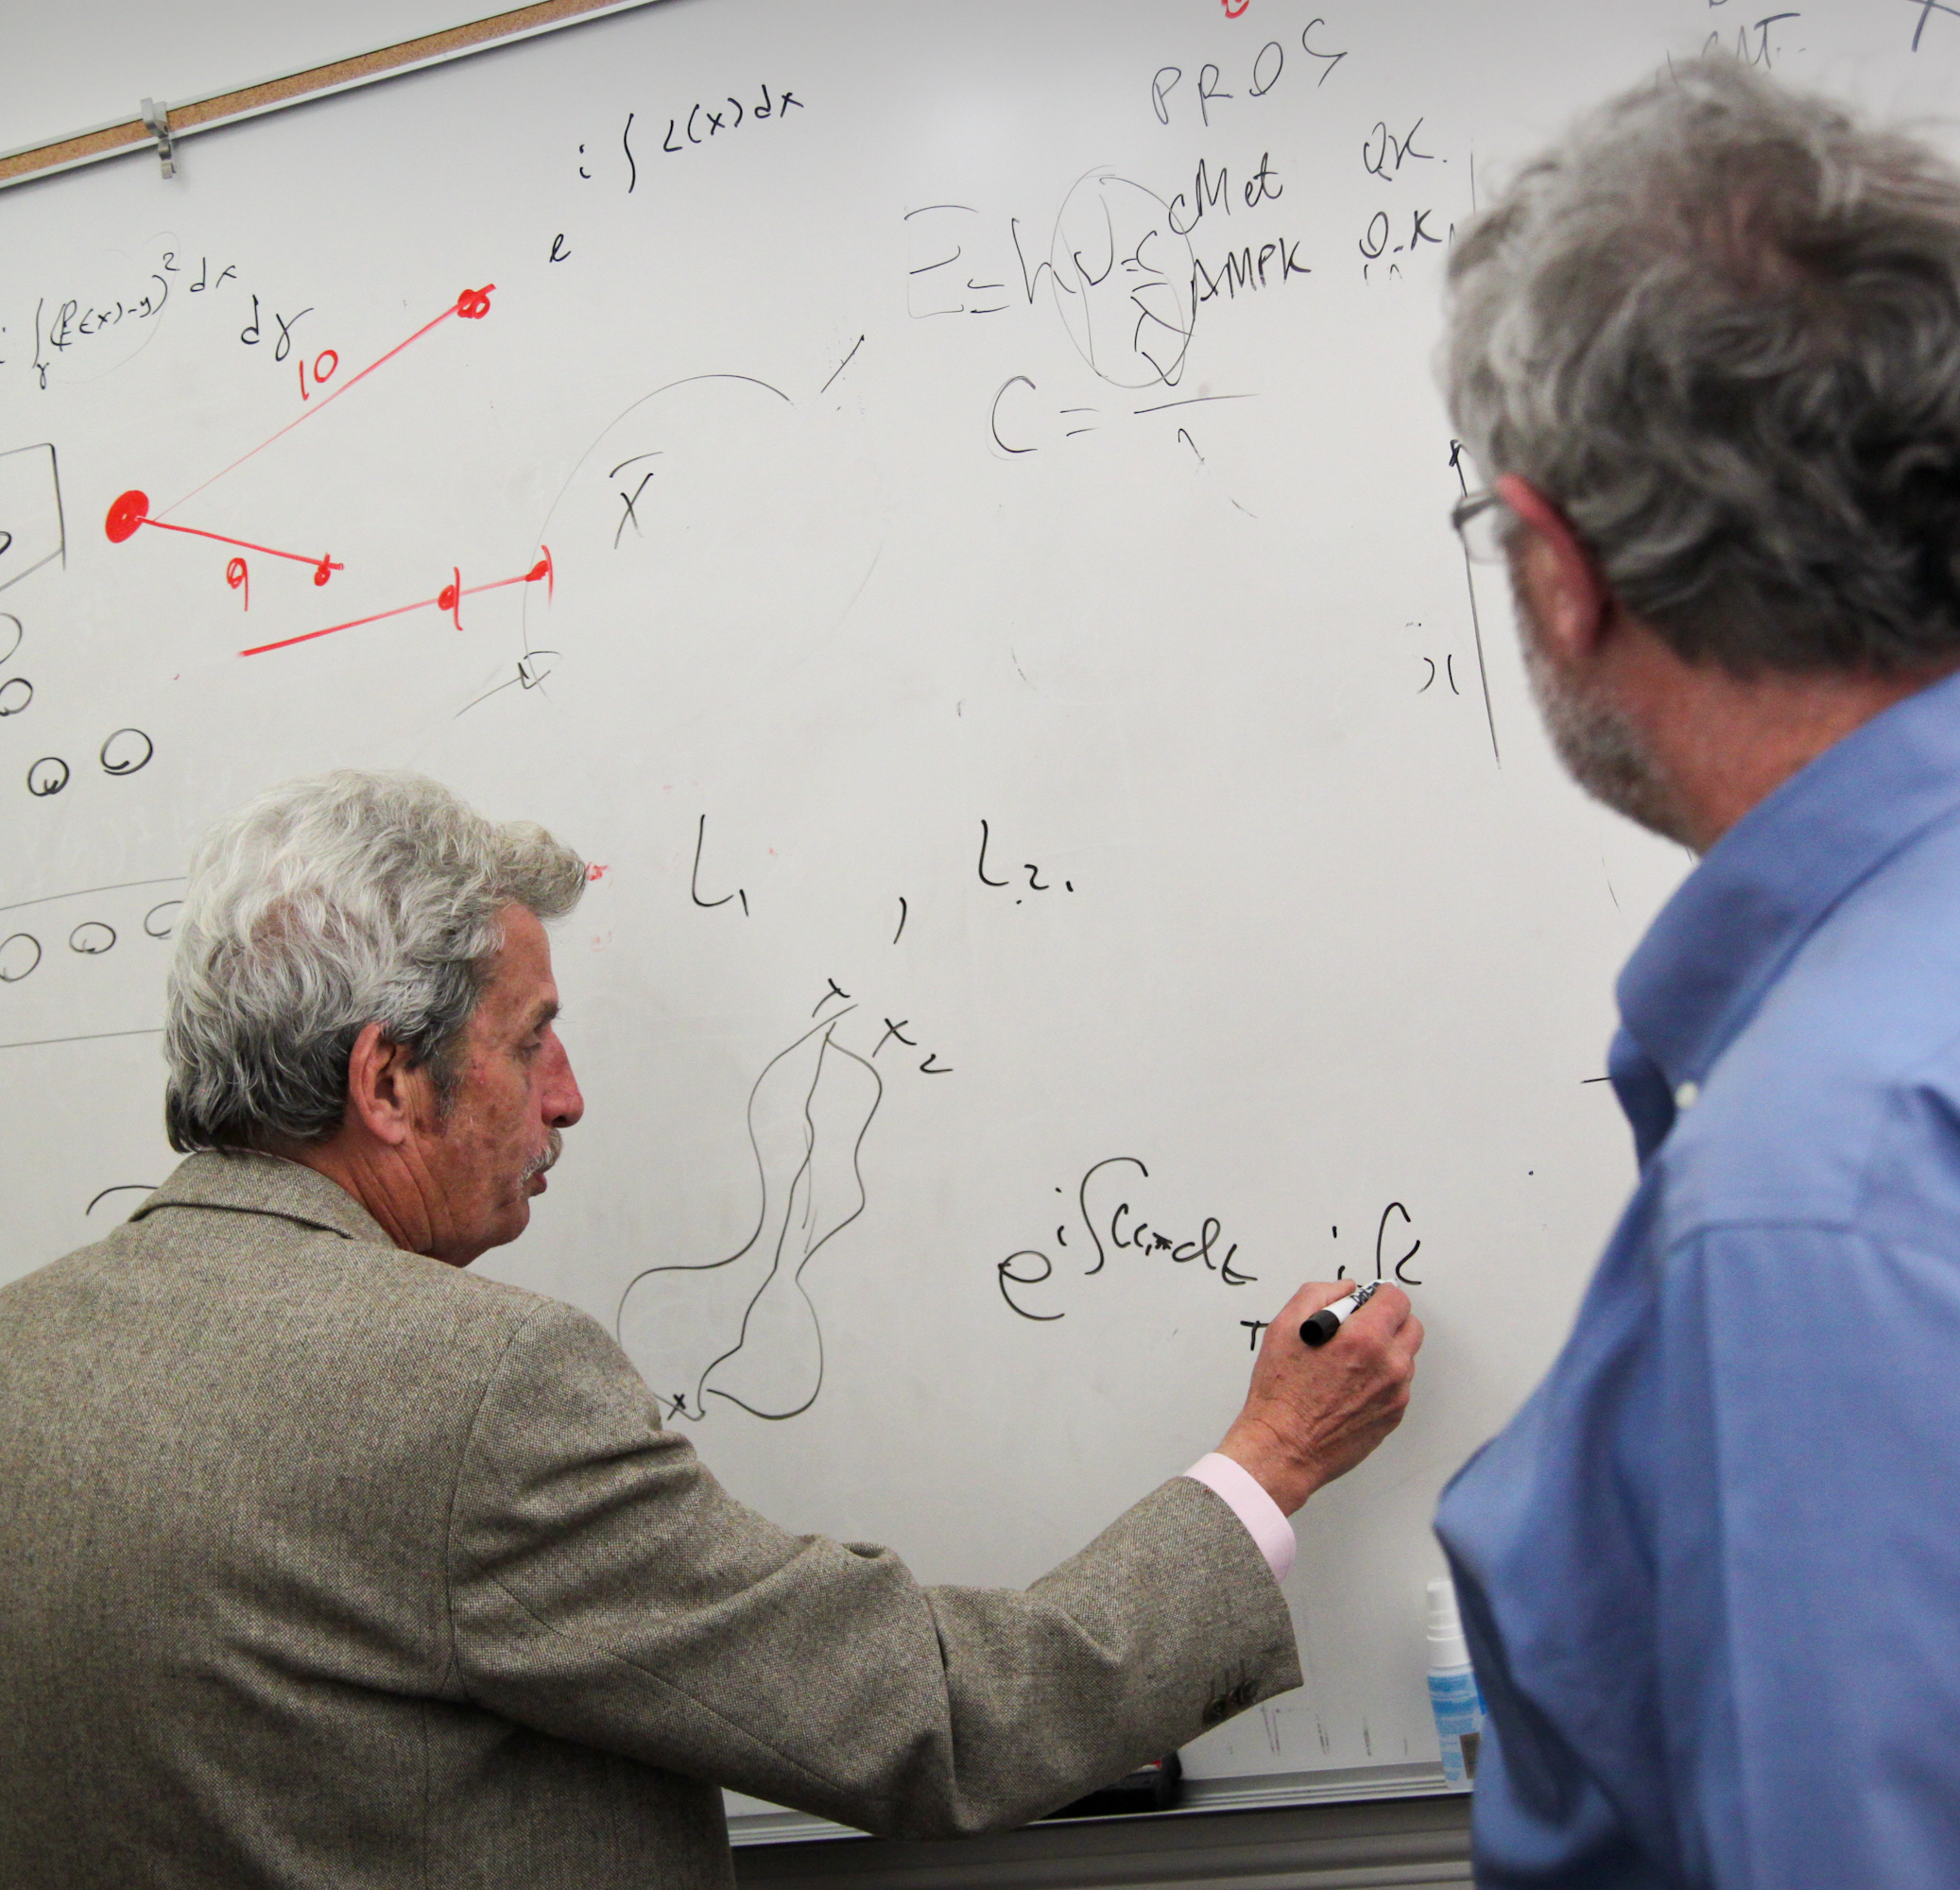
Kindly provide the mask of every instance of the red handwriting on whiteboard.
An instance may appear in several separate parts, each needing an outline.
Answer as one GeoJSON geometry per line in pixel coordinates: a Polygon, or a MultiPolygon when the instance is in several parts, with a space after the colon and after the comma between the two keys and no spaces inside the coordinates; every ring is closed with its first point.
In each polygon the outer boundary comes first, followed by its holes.
{"type": "Polygon", "coordinates": [[[462,629],[458,610],[461,599],[514,585],[546,582],[548,597],[554,587],[554,566],[548,546],[543,546],[540,558],[524,574],[466,588],[461,584],[459,570],[453,567],[451,583],[441,588],[437,595],[367,616],[239,651],[240,656],[256,656],[419,610],[435,609],[450,612],[457,629],[462,629]]]}
{"type": "MultiPolygon", "coordinates": [[[[326,555],[315,556],[278,549],[214,532],[170,523],[150,515],[148,496],[139,490],[124,491],[111,506],[105,521],[105,533],[112,542],[124,542],[144,525],[203,539],[313,567],[315,584],[324,586],[333,573],[345,567],[326,555]]],[[[242,560],[233,559],[232,563],[242,566],[242,560]]]]}

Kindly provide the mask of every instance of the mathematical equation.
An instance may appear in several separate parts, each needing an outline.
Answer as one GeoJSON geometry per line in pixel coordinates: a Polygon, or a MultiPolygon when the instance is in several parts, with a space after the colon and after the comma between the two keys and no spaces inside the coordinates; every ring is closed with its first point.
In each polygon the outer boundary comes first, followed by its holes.
{"type": "MultiPolygon", "coordinates": [[[[1151,1171],[1141,1159],[1126,1156],[1104,1159],[1088,1168],[1075,1190],[1076,1220],[1056,1225],[1052,1245],[1019,1249],[994,1263],[997,1286],[1006,1306],[1021,1319],[1050,1324],[1067,1315],[1055,1297],[1071,1274],[1057,1259],[1083,1261],[1072,1273],[1082,1280],[1104,1274],[1111,1262],[1126,1254],[1200,1269],[1229,1288],[1257,1283],[1259,1277],[1238,1264],[1239,1243],[1228,1240],[1224,1222],[1216,1215],[1202,1215],[1195,1228],[1167,1228],[1148,1220],[1132,1197],[1137,1181],[1149,1180],[1151,1171]]],[[[1371,1279],[1418,1289],[1426,1280],[1409,1269],[1424,1247],[1406,1204],[1389,1201],[1375,1224],[1371,1279]]],[[[1241,1318],[1253,1350],[1270,1320],[1241,1318]]],[[[1334,1269],[1337,1280],[1350,1278],[1345,1262],[1334,1269]]],[[[1331,1238],[1339,1241],[1338,1224],[1331,1228],[1331,1238]]]]}
{"type": "MultiPolygon", "coordinates": [[[[1054,1247],[1089,1262],[1078,1269],[1083,1279],[1102,1274],[1112,1257],[1127,1253],[1164,1260],[1176,1266],[1197,1265],[1229,1288],[1253,1284],[1259,1277],[1237,1268],[1238,1242],[1226,1242],[1224,1223],[1216,1216],[1203,1215],[1195,1231],[1172,1232],[1151,1224],[1128,1197],[1136,1178],[1149,1179],[1150,1170],[1140,1158],[1122,1156],[1103,1159],[1087,1169],[1075,1192],[1079,1228],[1088,1245],[1071,1247],[1067,1222],[1056,1226],[1054,1247]]],[[[1007,1308],[1023,1319],[1046,1324],[1065,1317],[1067,1309],[1044,1310],[1039,1291],[1057,1280],[1057,1262],[1046,1249],[1023,1248],[995,1263],[997,1284],[1007,1308]]]]}
{"type": "MultiPolygon", "coordinates": [[[[786,121],[790,111],[806,111],[806,101],[788,88],[772,89],[765,82],[745,99],[731,94],[707,101],[696,100],[684,113],[677,112],[666,117],[664,133],[658,138],[658,152],[668,157],[678,156],[740,131],[742,128],[786,121]]],[[[633,195],[640,180],[639,154],[647,152],[660,121],[656,114],[642,130],[636,154],[635,127],[640,113],[628,111],[618,140],[626,167],[625,191],[633,195]]],[[[594,180],[586,143],[577,145],[576,174],[583,180],[594,180]]],[[[555,249],[552,260],[565,260],[555,249]]]]}

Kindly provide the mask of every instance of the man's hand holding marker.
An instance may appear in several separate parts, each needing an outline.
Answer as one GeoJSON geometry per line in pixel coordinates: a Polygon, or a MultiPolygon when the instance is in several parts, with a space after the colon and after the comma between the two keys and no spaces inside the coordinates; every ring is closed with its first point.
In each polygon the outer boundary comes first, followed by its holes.
{"type": "Polygon", "coordinates": [[[1245,1406],[1217,1450],[1253,1475],[1285,1514],[1294,1514],[1316,1489],[1358,1465],[1399,1423],[1407,1404],[1415,1357],[1424,1333],[1405,1294],[1392,1283],[1309,1282],[1298,1290],[1265,1332],[1245,1406]],[[1316,1343],[1305,1338],[1307,1329],[1325,1333],[1316,1343]]]}

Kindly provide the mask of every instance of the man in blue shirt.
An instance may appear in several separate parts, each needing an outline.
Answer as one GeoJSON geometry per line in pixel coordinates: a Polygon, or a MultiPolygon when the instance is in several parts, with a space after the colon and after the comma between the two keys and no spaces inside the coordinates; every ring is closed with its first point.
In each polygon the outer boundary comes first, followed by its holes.
{"type": "Polygon", "coordinates": [[[1610,103],[1528,168],[1455,248],[1448,372],[1457,423],[1494,488],[1457,509],[1467,538],[1492,524],[1509,562],[1530,673],[1556,747],[1578,781],[1611,805],[1705,855],[1625,970],[1609,1073],[1634,1131],[1642,1175],[1560,1358],[1512,1424],[1456,1477],[1439,1514],[1491,1723],[1474,1809],[1479,1882],[1488,1886],[1703,1886],[1846,1890],[1960,1884],[1960,179],[1930,152],[1723,60],[1610,103]]]}

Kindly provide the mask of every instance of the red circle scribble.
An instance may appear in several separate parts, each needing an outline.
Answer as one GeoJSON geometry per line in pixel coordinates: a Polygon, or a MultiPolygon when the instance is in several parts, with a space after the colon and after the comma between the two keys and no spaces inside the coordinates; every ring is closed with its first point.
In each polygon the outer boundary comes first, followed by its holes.
{"type": "Polygon", "coordinates": [[[249,597],[248,566],[244,558],[234,557],[228,563],[226,571],[226,580],[230,588],[243,593],[242,602],[243,608],[249,610],[249,597]]]}
{"type": "Polygon", "coordinates": [[[1221,0],[1227,16],[1235,19],[1242,16],[1246,10],[1249,5],[1249,0],[1221,0]]]}
{"type": "Polygon", "coordinates": [[[336,352],[330,349],[321,352],[316,358],[313,368],[314,379],[317,385],[326,383],[337,369],[339,358],[336,352]]]}
{"type": "Polygon", "coordinates": [[[148,515],[149,503],[146,494],[137,490],[130,490],[120,495],[112,504],[108,512],[105,526],[107,536],[112,542],[121,543],[131,537],[148,515]]]}
{"type": "Polygon", "coordinates": [[[455,312],[463,318],[477,319],[487,315],[490,309],[490,296],[496,284],[490,284],[477,290],[465,289],[459,296],[455,312]]]}
{"type": "Polygon", "coordinates": [[[329,582],[333,570],[342,568],[333,563],[329,557],[323,556],[314,572],[313,581],[317,587],[323,587],[329,582]]]}

